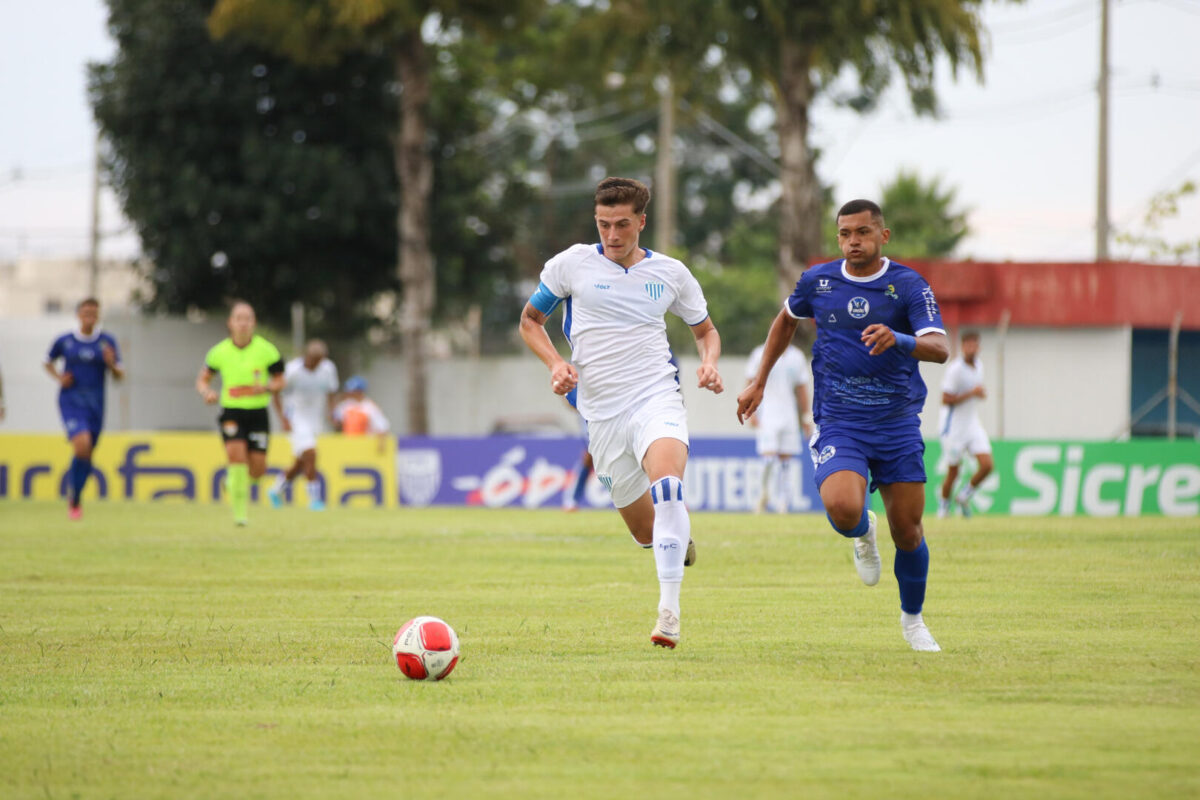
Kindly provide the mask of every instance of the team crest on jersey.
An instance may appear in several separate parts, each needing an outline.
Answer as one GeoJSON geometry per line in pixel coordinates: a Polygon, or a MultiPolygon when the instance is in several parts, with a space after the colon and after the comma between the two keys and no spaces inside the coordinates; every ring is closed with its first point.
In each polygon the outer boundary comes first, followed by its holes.
{"type": "Polygon", "coordinates": [[[665,290],[665,284],[657,282],[647,282],[645,285],[645,290],[652,300],[658,301],[662,296],[665,290]]]}
{"type": "Polygon", "coordinates": [[[817,460],[819,464],[823,464],[827,462],[836,455],[836,448],[831,445],[826,445],[821,451],[817,460]]]}
{"type": "Polygon", "coordinates": [[[847,305],[847,310],[851,317],[855,319],[863,319],[868,315],[870,307],[866,298],[858,296],[851,299],[847,305]]]}

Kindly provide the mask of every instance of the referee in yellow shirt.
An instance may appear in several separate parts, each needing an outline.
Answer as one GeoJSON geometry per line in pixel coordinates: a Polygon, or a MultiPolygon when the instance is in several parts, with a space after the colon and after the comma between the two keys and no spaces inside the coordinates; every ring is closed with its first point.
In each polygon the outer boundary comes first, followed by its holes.
{"type": "Polygon", "coordinates": [[[247,525],[251,481],[256,481],[265,474],[269,429],[268,407],[272,394],[284,388],[284,363],[277,348],[266,339],[255,334],[256,314],[247,302],[236,302],[231,309],[227,324],[231,335],[210,349],[196,381],[196,388],[207,404],[221,403],[222,411],[218,420],[228,459],[226,484],[236,525],[247,525]],[[213,375],[221,376],[222,389],[219,396],[210,386],[213,375]]]}

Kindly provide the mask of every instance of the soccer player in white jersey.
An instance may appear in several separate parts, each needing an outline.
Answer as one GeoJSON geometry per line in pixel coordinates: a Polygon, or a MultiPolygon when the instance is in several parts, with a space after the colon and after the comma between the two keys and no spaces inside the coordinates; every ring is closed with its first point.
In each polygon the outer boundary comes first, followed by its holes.
{"type": "Polygon", "coordinates": [[[595,218],[601,243],[574,245],[546,262],[538,289],[523,310],[519,328],[523,341],[549,368],[551,389],[564,396],[578,385],[578,410],[588,423],[589,446],[597,476],[606,487],[635,541],[644,547],[653,547],[660,588],[658,618],[650,638],[653,644],[673,649],[680,640],[680,592],[690,535],[690,519],[684,503],[682,484],[689,448],[687,421],[675,367],[671,363],[664,316],[669,310],[691,327],[702,362],[697,371],[698,386],[720,394],[724,387],[717,366],[721,341],[698,282],[682,262],[639,246],[639,235],[645,225],[650,190],[637,180],[607,177],[595,191],[595,218]],[[563,329],[571,346],[571,361],[562,359],[543,326],[558,304],[565,304],[563,329]]]}
{"type": "Polygon", "coordinates": [[[987,397],[983,382],[983,366],[979,359],[980,337],[977,332],[967,332],[961,338],[961,355],[949,363],[943,380],[942,395],[943,408],[940,435],[948,472],[941,487],[938,517],[947,517],[951,507],[951,496],[959,475],[959,467],[965,454],[969,454],[977,460],[977,468],[969,482],[960,491],[955,499],[965,517],[971,516],[970,501],[978,487],[990,474],[994,466],[989,438],[979,419],[978,406],[987,397]]]}
{"type": "MultiPolygon", "coordinates": [[[[773,498],[778,512],[785,513],[788,509],[788,502],[782,479],[785,466],[790,459],[800,454],[802,429],[805,442],[813,435],[813,420],[808,389],[809,373],[807,362],[802,352],[793,345],[789,345],[776,363],[767,379],[762,401],[750,421],[756,432],[756,451],[765,462],[760,497],[755,510],[759,513],[765,512],[773,498]]],[[[763,345],[758,345],[747,360],[745,373],[748,385],[752,384],[761,363],[763,345]]]]}
{"type": "Polygon", "coordinates": [[[280,475],[268,494],[272,507],[281,508],[284,493],[293,480],[303,473],[306,478],[310,511],[321,511],[325,509],[325,501],[317,470],[317,436],[326,429],[325,421],[332,415],[333,400],[339,386],[339,379],[336,367],[330,359],[324,342],[315,339],[308,342],[303,356],[292,359],[285,367],[286,386],[283,392],[274,396],[273,401],[285,432],[289,433],[295,461],[284,474],[280,475]]]}

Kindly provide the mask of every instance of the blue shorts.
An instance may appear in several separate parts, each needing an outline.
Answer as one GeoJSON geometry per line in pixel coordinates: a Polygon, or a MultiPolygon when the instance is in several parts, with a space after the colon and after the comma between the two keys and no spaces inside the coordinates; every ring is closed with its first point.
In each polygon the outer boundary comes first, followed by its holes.
{"type": "Polygon", "coordinates": [[[93,447],[97,442],[103,426],[103,410],[80,404],[68,402],[64,402],[60,399],[60,412],[68,440],[85,431],[91,433],[93,447]]]}
{"type": "Polygon", "coordinates": [[[869,482],[868,492],[874,492],[879,485],[910,482],[926,483],[924,459],[925,444],[920,432],[919,422],[905,423],[886,431],[870,431],[832,424],[823,425],[809,446],[814,465],[814,479],[818,490],[825,479],[835,472],[846,470],[856,472],[869,482]]]}

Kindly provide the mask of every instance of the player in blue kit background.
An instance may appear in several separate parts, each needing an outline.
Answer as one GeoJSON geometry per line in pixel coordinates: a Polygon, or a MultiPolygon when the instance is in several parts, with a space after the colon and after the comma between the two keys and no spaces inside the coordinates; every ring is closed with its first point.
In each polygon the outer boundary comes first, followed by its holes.
{"type": "Polygon", "coordinates": [[[902,634],[915,651],[940,651],[922,616],[929,560],[922,524],[925,495],[924,445],[918,416],[924,405],[927,390],[918,370],[918,361],[946,362],[950,350],[933,290],[918,273],[881,255],[890,235],[879,207],[869,200],[854,200],[841,207],[837,216],[839,246],[846,258],[812,267],[804,273],[770,329],[757,375],[738,398],[738,420],[743,422],[759,405],[770,369],[789,344],[800,319],[813,318],[818,334],[813,348],[814,418],[819,431],[810,443],[818,488],[832,526],[842,535],[854,539],[855,564],[860,578],[869,586],[879,582],[881,564],[876,539],[876,518],[868,507],[868,491],[880,490],[896,551],[894,570],[900,589],[902,634]]]}
{"type": "Polygon", "coordinates": [[[44,367],[60,386],[59,405],[61,416],[74,452],[69,472],[68,493],[70,519],[80,519],[82,514],[80,500],[83,489],[92,470],[91,457],[103,427],[106,374],[111,371],[117,381],[125,377],[115,337],[99,329],[99,302],[90,297],[77,305],[78,329],[61,335],[52,343],[44,367]],[[61,360],[63,364],[61,373],[56,364],[61,360]]]}

